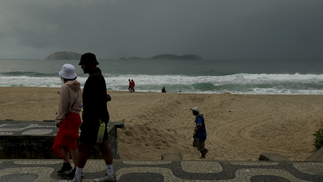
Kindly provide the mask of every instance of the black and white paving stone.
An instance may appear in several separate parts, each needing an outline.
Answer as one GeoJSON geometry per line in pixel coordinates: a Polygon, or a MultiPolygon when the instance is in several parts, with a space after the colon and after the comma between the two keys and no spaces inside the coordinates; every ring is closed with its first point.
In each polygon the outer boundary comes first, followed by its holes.
{"type": "Polygon", "coordinates": [[[47,135],[51,135],[55,136],[57,134],[58,130],[54,122],[48,123],[41,122],[37,121],[33,122],[28,121],[20,122],[14,122],[6,121],[8,122],[0,121],[0,135],[47,135]]]}
{"type": "MultiPolygon", "coordinates": [[[[128,161],[114,160],[114,170],[119,182],[125,182],[132,181],[136,182],[155,181],[170,181],[189,182],[198,181],[209,182],[213,181],[226,182],[224,181],[241,182],[247,181],[256,182],[260,181],[297,182],[313,181],[318,182],[323,181],[323,163],[283,162],[285,163],[271,162],[238,162],[216,161],[128,161]]],[[[56,174],[62,165],[62,160],[44,160],[36,159],[34,160],[0,160],[0,181],[22,181],[31,182],[46,181],[50,182],[63,180],[64,178],[56,174]]],[[[83,182],[93,181],[93,179],[103,177],[106,172],[106,166],[103,160],[88,160],[84,170],[83,182]]]]}
{"type": "MultiPolygon", "coordinates": [[[[41,135],[56,136],[57,132],[58,132],[59,128],[57,128],[55,122],[50,122],[30,121],[1,121],[0,119],[0,135],[4,136],[7,135],[41,135]]],[[[110,124],[117,124],[120,122],[109,122],[108,126],[108,128],[110,124]]]]}

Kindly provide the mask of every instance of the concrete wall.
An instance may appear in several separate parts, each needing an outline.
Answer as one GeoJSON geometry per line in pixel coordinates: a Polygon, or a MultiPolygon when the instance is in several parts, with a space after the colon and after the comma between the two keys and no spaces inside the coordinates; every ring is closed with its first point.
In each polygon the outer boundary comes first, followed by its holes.
{"type": "MultiPolygon", "coordinates": [[[[3,159],[57,159],[59,158],[52,149],[53,141],[54,143],[55,136],[41,135],[0,135],[0,158],[3,159]]],[[[113,157],[116,159],[120,158],[119,153],[117,132],[117,128],[123,128],[123,122],[121,127],[119,123],[119,125],[109,123],[108,134],[109,144],[113,154],[113,157]]],[[[96,150],[92,149],[89,158],[95,159],[104,158],[96,150]]]]}

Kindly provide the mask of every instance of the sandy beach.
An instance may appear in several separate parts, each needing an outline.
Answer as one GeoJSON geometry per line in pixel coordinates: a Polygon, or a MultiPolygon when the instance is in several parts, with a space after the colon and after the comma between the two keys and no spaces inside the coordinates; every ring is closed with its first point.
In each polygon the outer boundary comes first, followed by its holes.
{"type": "MultiPolygon", "coordinates": [[[[245,160],[256,161],[261,153],[278,153],[294,161],[303,161],[312,154],[314,148],[312,144],[314,137],[311,135],[323,125],[323,95],[236,95],[228,93],[218,94],[152,93],[137,92],[133,93],[117,91],[108,91],[112,98],[108,105],[111,121],[123,121],[126,127],[118,130],[120,155],[122,159],[139,159],[143,160],[158,159],[164,153],[181,153],[185,160],[199,160],[200,154],[196,149],[192,147],[194,124],[194,117],[188,108],[198,106],[205,119],[207,133],[206,148],[210,151],[205,158],[209,160],[245,160]]],[[[9,119],[27,121],[34,121],[53,120],[58,107],[59,96],[57,92],[60,88],[0,87],[0,120],[9,119]]]]}

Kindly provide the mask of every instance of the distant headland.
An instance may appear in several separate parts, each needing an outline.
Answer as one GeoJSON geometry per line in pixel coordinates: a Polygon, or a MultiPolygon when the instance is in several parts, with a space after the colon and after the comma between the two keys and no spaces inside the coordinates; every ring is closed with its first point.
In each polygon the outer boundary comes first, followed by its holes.
{"type": "MultiPolygon", "coordinates": [[[[129,58],[122,57],[116,60],[201,60],[202,58],[196,55],[192,54],[179,55],[167,54],[160,54],[155,56],[147,58],[131,57],[127,57],[129,58]]],[[[62,51],[60,52],[56,52],[45,58],[44,60],[78,60],[80,59],[82,54],[73,52],[66,51],[62,51]]]]}
{"type": "Polygon", "coordinates": [[[179,55],[167,54],[160,54],[153,57],[147,58],[132,57],[126,58],[122,57],[118,59],[121,60],[142,60],[146,59],[153,60],[201,60],[202,58],[196,55],[192,54],[188,54],[177,56],[179,55]]]}
{"type": "Polygon", "coordinates": [[[44,59],[46,60],[78,60],[80,59],[82,54],[73,52],[65,51],[60,51],[62,52],[57,52],[52,54],[49,56],[44,59]]]}

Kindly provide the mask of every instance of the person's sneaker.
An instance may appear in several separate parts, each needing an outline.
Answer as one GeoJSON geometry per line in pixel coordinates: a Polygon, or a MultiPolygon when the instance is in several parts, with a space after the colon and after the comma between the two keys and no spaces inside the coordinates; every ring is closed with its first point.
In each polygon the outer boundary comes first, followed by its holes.
{"type": "Polygon", "coordinates": [[[64,174],[72,169],[72,167],[70,163],[63,163],[63,165],[61,169],[56,173],[58,174],[64,174]]]}
{"type": "Polygon", "coordinates": [[[102,178],[94,179],[94,182],[117,182],[117,180],[115,176],[116,175],[110,176],[108,175],[102,178]]]}
{"type": "MultiPolygon", "coordinates": [[[[76,170],[76,169],[75,167],[72,171],[64,175],[65,180],[66,179],[70,179],[69,180],[74,178],[76,170]]],[[[82,179],[84,175],[84,174],[82,171],[81,176],[82,179]]]]}
{"type": "Polygon", "coordinates": [[[81,179],[77,179],[76,176],[72,179],[68,180],[63,180],[59,182],[82,182],[82,177],[81,179]]]}

